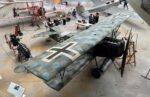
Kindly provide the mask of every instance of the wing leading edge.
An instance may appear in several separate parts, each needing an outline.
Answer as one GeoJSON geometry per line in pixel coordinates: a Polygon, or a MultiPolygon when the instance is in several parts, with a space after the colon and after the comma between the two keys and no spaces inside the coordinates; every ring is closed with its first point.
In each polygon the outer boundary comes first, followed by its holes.
{"type": "Polygon", "coordinates": [[[78,58],[92,48],[97,44],[105,37],[111,34],[114,29],[125,21],[131,14],[132,13],[122,13],[115,15],[114,15],[111,17],[105,19],[88,29],[76,35],[62,43],[59,44],[51,48],[37,56],[28,61],[29,62],[24,63],[26,69],[32,73],[33,74],[47,82],[51,80],[59,73],[63,70],[70,65],[78,58]]]}

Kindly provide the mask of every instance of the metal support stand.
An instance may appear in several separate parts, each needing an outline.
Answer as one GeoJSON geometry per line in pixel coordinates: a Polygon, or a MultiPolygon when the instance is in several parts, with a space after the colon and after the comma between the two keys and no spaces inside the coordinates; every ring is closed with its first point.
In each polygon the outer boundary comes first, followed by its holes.
{"type": "Polygon", "coordinates": [[[136,54],[137,50],[135,48],[135,43],[134,42],[130,42],[129,50],[128,51],[128,55],[127,64],[134,64],[135,67],[136,65],[136,54]]]}
{"type": "MultiPolygon", "coordinates": [[[[132,41],[129,42],[128,54],[127,59],[127,64],[134,64],[135,67],[136,65],[136,57],[137,49],[136,51],[137,45],[138,34],[137,36],[136,34],[136,40],[134,42],[132,38],[132,41]]],[[[133,39],[133,36],[132,37],[133,39]]]]}
{"type": "Polygon", "coordinates": [[[140,75],[144,78],[150,80],[150,78],[148,78],[149,72],[150,74],[150,69],[149,69],[146,75],[147,76],[140,75]]]}

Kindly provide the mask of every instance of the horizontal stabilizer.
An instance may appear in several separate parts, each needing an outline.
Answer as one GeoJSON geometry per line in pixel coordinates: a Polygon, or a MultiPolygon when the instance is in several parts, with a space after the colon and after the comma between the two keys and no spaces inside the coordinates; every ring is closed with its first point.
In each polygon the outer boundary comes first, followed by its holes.
{"type": "Polygon", "coordinates": [[[91,55],[87,54],[84,55],[80,57],[65,69],[65,73],[63,70],[62,73],[64,72],[63,80],[60,75],[55,78],[51,81],[45,82],[48,86],[58,91],[62,89],[66,84],[78,74],[79,74],[81,70],[84,70],[82,69],[88,65],[86,64],[89,64],[93,58],[91,55]]]}

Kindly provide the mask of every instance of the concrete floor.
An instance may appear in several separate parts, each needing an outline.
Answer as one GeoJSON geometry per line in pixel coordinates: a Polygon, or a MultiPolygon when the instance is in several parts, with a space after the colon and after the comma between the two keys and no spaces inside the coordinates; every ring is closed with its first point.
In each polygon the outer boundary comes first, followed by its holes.
{"type": "MultiPolygon", "coordinates": [[[[23,73],[15,73],[13,69],[17,66],[21,66],[21,63],[16,62],[16,58],[8,47],[4,39],[4,34],[11,33],[15,30],[14,29],[13,26],[2,28],[0,28],[0,44],[1,42],[0,49],[0,75],[3,79],[0,79],[0,97],[15,97],[6,91],[11,81],[21,85],[22,86],[26,89],[25,92],[26,97],[150,97],[150,81],[143,78],[141,75],[145,75],[147,71],[148,71],[150,67],[150,63],[149,59],[150,55],[150,38],[149,40],[150,32],[150,28],[135,14],[121,26],[120,30],[122,37],[132,26],[132,29],[133,33],[137,33],[139,37],[138,36],[137,59],[137,66],[135,67],[131,65],[126,65],[124,77],[122,78],[121,79],[120,74],[118,70],[117,71],[113,64],[109,68],[101,77],[100,79],[95,79],[90,75],[90,71],[92,67],[95,67],[94,62],[88,65],[88,67],[84,69],[81,73],[66,85],[62,90],[58,92],[50,88],[46,85],[44,84],[42,80],[38,78],[31,74],[23,73]]],[[[31,49],[33,57],[39,54],[43,51],[56,44],[55,40],[47,44],[45,41],[46,38],[38,38],[32,39],[31,37],[35,34],[45,30],[44,26],[41,30],[36,30],[35,31],[36,27],[32,28],[27,24],[28,25],[21,26],[25,28],[23,29],[24,35],[23,39],[21,41],[26,44],[31,49]]],[[[75,25],[67,24],[65,28],[69,31],[75,30],[75,25]]],[[[74,31],[78,33],[81,31],[74,31]]]]}

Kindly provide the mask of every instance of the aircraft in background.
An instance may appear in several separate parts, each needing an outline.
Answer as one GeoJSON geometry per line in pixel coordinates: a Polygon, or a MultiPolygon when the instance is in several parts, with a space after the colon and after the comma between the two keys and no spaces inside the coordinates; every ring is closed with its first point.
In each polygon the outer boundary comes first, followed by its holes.
{"type": "MultiPolygon", "coordinates": [[[[26,2],[28,1],[13,2],[0,2],[0,4],[11,4],[15,3],[13,4],[18,3],[26,3],[27,7],[28,8],[22,8],[20,9],[22,13],[23,11],[24,10],[29,13],[29,11],[37,11],[37,10],[39,6],[29,6],[30,4],[28,3],[32,3],[41,2],[42,4],[41,8],[42,6],[42,8],[46,8],[46,12],[45,16],[48,17],[54,17],[59,14],[60,11],[61,13],[61,10],[55,10],[57,11],[50,10],[49,12],[48,8],[50,7],[46,7],[49,5],[45,4],[44,5],[44,0],[40,0],[36,1],[32,1],[26,2]]],[[[32,16],[26,15],[28,16],[24,16],[13,18],[4,18],[0,19],[0,27],[11,25],[21,23],[28,22],[32,20],[33,18],[32,16]]],[[[106,10],[107,9],[112,6],[116,6],[120,3],[116,2],[113,2],[115,3],[106,4],[102,4],[95,7],[89,9],[85,12],[84,12],[85,10],[82,11],[82,9],[78,9],[77,7],[77,10],[78,14],[82,16],[81,14],[85,14],[86,12],[86,17],[88,17],[89,13],[90,12],[94,12],[95,10],[102,11],[106,10]]],[[[35,17],[37,17],[37,15],[32,15],[35,17]]],[[[50,4],[49,6],[51,6],[50,4]]]]}
{"type": "Polygon", "coordinates": [[[60,12],[58,11],[53,11],[53,9],[44,5],[44,0],[38,0],[34,1],[27,1],[11,2],[0,2],[0,4],[23,4],[27,6],[23,8],[22,7],[18,8],[11,9],[13,10],[11,11],[15,10],[18,15],[19,15],[21,16],[13,17],[13,14],[12,17],[8,17],[4,18],[6,17],[0,19],[0,27],[10,25],[21,23],[30,21],[34,20],[33,21],[37,19],[38,21],[40,16],[40,18],[42,18],[46,16],[47,17],[52,17],[57,15],[57,12],[60,12]],[[40,7],[42,10],[42,15],[39,15],[39,12],[38,14],[40,7]],[[44,7],[46,7],[46,10],[44,11],[44,7]],[[44,14],[45,11],[46,11],[45,15],[44,14]],[[24,15],[21,15],[22,14],[24,15]]]}
{"type": "Polygon", "coordinates": [[[63,32],[59,29],[60,28],[56,26],[52,28],[51,27],[51,31],[41,32],[32,36],[32,38],[45,37],[46,37],[48,41],[52,39],[60,43],[61,42],[62,42],[66,40],[75,35],[74,33],[67,32],[63,32]]]}
{"type": "Polygon", "coordinates": [[[132,7],[139,15],[149,26],[150,24],[150,0],[128,0],[129,2],[129,3],[132,7]]]}
{"type": "MultiPolygon", "coordinates": [[[[122,13],[113,15],[100,21],[100,22],[94,25],[88,29],[78,34],[55,46],[49,49],[37,56],[22,64],[26,69],[29,72],[40,78],[50,87],[56,90],[60,90],[61,89],[76,75],[94,59],[97,55],[95,57],[95,53],[101,53],[99,52],[95,52],[95,47],[99,46],[99,45],[105,38],[106,37],[110,37],[114,35],[113,33],[116,33],[121,24],[127,19],[128,19],[131,14],[131,13],[124,12],[122,13]]],[[[124,67],[125,65],[125,61],[127,53],[128,43],[130,39],[129,35],[128,41],[126,45],[126,50],[122,49],[123,52],[122,52],[118,55],[117,56],[124,55],[122,64],[121,69],[121,76],[123,76],[124,67]]],[[[93,70],[93,75],[97,78],[101,77],[100,76],[100,69],[97,65],[97,68],[93,70]]],[[[105,63],[111,62],[110,58],[108,53],[108,60],[104,62],[103,66],[107,64],[105,63]]],[[[114,54],[113,57],[116,57],[114,54]]],[[[107,43],[111,43],[113,42],[109,42],[107,43]]]]}
{"type": "MultiPolygon", "coordinates": [[[[118,13],[122,11],[122,12],[126,12],[126,10],[118,8],[117,6],[119,5],[119,2],[114,2],[110,4],[105,4],[95,7],[92,8],[87,10],[84,9],[84,6],[80,5],[79,7],[79,4],[76,8],[78,15],[83,17],[86,18],[91,14],[89,13],[95,12],[99,12],[99,11],[104,13],[104,15],[106,14],[110,14],[105,16],[111,16],[113,14],[118,13]],[[114,10],[116,11],[111,11],[114,10]]],[[[68,39],[73,36],[74,36],[74,33],[64,32],[62,34],[62,31],[57,29],[59,29],[59,27],[55,26],[51,28],[54,30],[52,31],[48,31],[39,33],[33,36],[33,38],[41,37],[45,37],[49,36],[49,38],[51,38],[57,41],[58,42],[62,42],[67,39],[68,39]],[[66,35],[63,35],[64,34],[66,35]]],[[[77,26],[77,29],[79,28],[78,26],[82,26],[82,28],[85,27],[86,29],[93,25],[94,24],[84,23],[80,23],[76,22],[77,26]]]]}
{"type": "MultiPolygon", "coordinates": [[[[76,8],[78,15],[84,18],[88,18],[90,14],[90,13],[95,12],[104,12],[104,14],[106,10],[109,9],[110,9],[115,6],[116,8],[119,4],[119,1],[115,2],[112,2],[107,4],[107,2],[104,3],[104,2],[101,4],[100,4],[88,9],[85,9],[84,6],[79,3],[76,7],[76,8]]],[[[108,14],[112,13],[114,12],[111,12],[108,14]]],[[[119,9],[119,8],[118,7],[118,9],[119,9]]]]}
{"type": "Polygon", "coordinates": [[[22,7],[16,6],[14,6],[13,11],[17,11],[16,12],[19,16],[21,13],[25,13],[29,15],[36,14],[37,14],[38,10],[40,7],[40,5],[38,4],[33,5],[35,4],[33,3],[41,3],[41,7],[43,8],[43,6],[44,0],[43,1],[39,0],[37,1],[21,1],[17,2],[19,1],[11,2],[0,2],[0,4],[6,4],[4,5],[13,4],[23,4],[23,6],[25,5],[25,7],[24,7],[20,6],[22,7]],[[20,8],[17,8],[18,7],[20,8]],[[20,12],[19,13],[19,11],[20,11],[20,12]]]}

